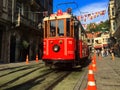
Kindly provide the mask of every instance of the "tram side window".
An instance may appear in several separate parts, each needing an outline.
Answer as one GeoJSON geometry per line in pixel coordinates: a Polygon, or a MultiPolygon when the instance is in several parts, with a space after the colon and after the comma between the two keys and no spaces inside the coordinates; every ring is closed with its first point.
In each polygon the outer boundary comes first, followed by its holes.
{"type": "Polygon", "coordinates": [[[70,36],[70,19],[67,19],[67,24],[66,28],[67,32],[66,31],[67,36],[70,36]]]}
{"type": "Polygon", "coordinates": [[[56,26],[55,21],[51,21],[50,26],[50,37],[52,37],[56,36],[56,26]]]}
{"type": "Polygon", "coordinates": [[[58,36],[64,36],[64,21],[62,20],[58,20],[58,28],[57,26],[58,32],[58,36]]]}
{"type": "Polygon", "coordinates": [[[44,37],[47,37],[47,21],[43,22],[45,23],[44,26],[44,37]]]}

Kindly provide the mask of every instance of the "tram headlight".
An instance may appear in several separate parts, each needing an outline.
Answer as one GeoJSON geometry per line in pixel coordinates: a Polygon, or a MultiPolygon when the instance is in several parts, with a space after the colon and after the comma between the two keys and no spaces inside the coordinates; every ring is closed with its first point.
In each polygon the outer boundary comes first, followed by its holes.
{"type": "Polygon", "coordinates": [[[60,46],[58,45],[54,45],[53,47],[53,51],[56,52],[58,52],[60,50],[60,46]]]}

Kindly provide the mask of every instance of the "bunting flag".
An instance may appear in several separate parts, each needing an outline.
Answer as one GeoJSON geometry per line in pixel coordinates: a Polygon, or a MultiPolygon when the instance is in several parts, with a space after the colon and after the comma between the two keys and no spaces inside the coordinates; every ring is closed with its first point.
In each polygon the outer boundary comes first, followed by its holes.
{"type": "Polygon", "coordinates": [[[103,10],[101,11],[92,13],[81,15],[77,17],[78,19],[78,20],[86,22],[88,20],[92,20],[100,16],[101,16],[105,15],[106,11],[107,10],[103,10]]]}
{"type": "Polygon", "coordinates": [[[83,28],[86,29],[87,29],[88,24],[87,26],[87,24],[82,24],[83,28]]]}

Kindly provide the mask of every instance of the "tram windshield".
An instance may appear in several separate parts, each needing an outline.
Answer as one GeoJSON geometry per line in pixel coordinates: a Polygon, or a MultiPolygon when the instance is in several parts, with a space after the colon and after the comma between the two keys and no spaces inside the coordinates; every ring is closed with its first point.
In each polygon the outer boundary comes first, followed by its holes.
{"type": "Polygon", "coordinates": [[[58,27],[57,25],[58,32],[58,36],[64,36],[64,21],[62,20],[58,20],[58,27]]]}
{"type": "Polygon", "coordinates": [[[64,20],[52,20],[54,21],[50,21],[50,37],[59,36],[64,36],[64,20]]]}
{"type": "Polygon", "coordinates": [[[52,36],[56,36],[56,25],[55,21],[51,21],[50,24],[50,34],[51,38],[52,36]]]}
{"type": "Polygon", "coordinates": [[[71,31],[74,31],[69,29],[74,29],[72,27],[74,26],[70,25],[71,20],[70,22],[71,19],[69,18],[66,19],[62,19],[52,20],[47,21],[49,22],[45,21],[44,24],[44,37],[57,37],[68,36],[68,37],[73,35],[69,33],[74,33],[71,31]]]}

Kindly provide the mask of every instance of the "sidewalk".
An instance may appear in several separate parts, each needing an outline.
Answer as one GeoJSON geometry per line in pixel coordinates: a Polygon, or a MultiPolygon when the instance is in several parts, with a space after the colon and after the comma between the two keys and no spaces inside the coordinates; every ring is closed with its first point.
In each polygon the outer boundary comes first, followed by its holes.
{"type": "Polygon", "coordinates": [[[40,64],[41,63],[42,64],[43,63],[42,60],[39,60],[39,62],[36,62],[35,60],[33,61],[29,61],[29,63],[27,65],[26,62],[23,62],[11,63],[6,64],[0,63],[0,70],[4,68],[4,69],[7,68],[19,67],[29,65],[30,66],[31,65],[40,64]]]}
{"type": "Polygon", "coordinates": [[[98,60],[98,56],[97,58],[96,62],[97,60],[97,66],[96,64],[97,68],[97,71],[95,72],[95,76],[97,88],[97,90],[120,90],[120,58],[117,57],[116,56],[114,61],[111,60],[111,56],[107,56],[107,57],[102,58],[102,60],[98,60]]]}

